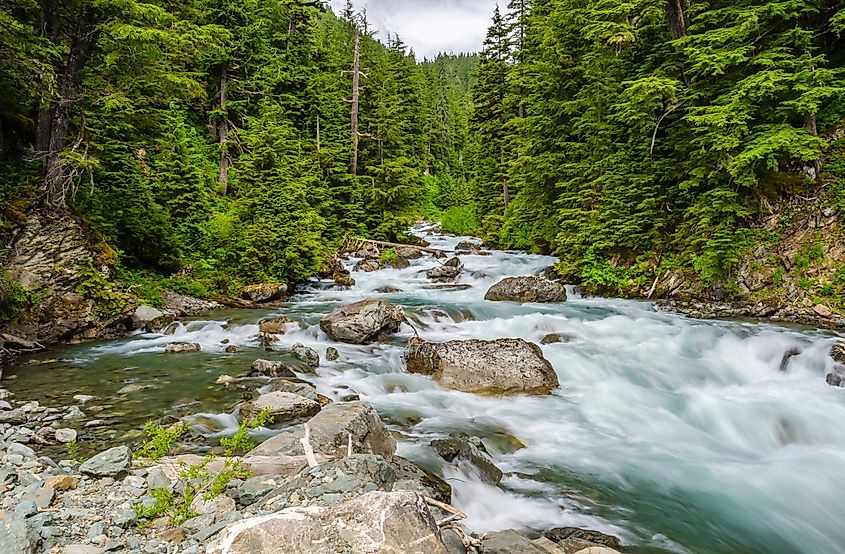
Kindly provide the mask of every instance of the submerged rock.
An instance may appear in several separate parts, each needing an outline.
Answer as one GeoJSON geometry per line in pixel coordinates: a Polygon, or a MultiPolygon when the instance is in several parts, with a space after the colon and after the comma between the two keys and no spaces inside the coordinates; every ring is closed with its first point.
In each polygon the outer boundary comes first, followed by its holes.
{"type": "Polygon", "coordinates": [[[546,345],[564,343],[564,344],[573,342],[578,339],[574,335],[563,333],[553,333],[547,335],[542,338],[541,343],[542,345],[546,345]]]}
{"type": "Polygon", "coordinates": [[[338,350],[336,348],[330,347],[326,349],[326,359],[329,361],[336,361],[340,358],[340,354],[338,350]]]}
{"type": "Polygon", "coordinates": [[[207,547],[207,554],[335,554],[342,552],[397,554],[415,553],[436,554],[448,554],[435,521],[422,497],[412,492],[385,492],[375,491],[330,508],[319,507],[289,508],[275,514],[242,520],[226,528],[217,539],[207,547]]]}
{"type": "Polygon", "coordinates": [[[320,321],[320,328],[332,339],[341,342],[353,344],[362,344],[368,341],[373,340],[382,335],[396,332],[405,318],[405,314],[402,308],[393,306],[383,300],[366,300],[337,309],[320,321]]]}
{"type": "Polygon", "coordinates": [[[81,473],[97,477],[115,477],[120,474],[126,472],[131,466],[131,458],[132,454],[129,448],[125,446],[118,446],[100,453],[91,458],[82,464],[79,469],[81,473]]]}
{"type": "MultiPolygon", "coordinates": [[[[397,444],[371,405],[360,403],[331,404],[307,422],[310,430],[310,442],[315,452],[338,458],[347,455],[348,441],[351,433],[353,453],[378,454],[388,460],[392,459],[397,444]]],[[[269,456],[280,455],[297,456],[305,453],[300,440],[305,435],[304,428],[293,432],[284,432],[269,439],[251,451],[250,456],[269,456]]]]}
{"type": "Polygon", "coordinates": [[[287,392],[277,391],[262,395],[255,399],[242,404],[240,410],[243,419],[253,418],[265,409],[269,409],[275,423],[289,422],[312,417],[320,411],[321,407],[319,403],[303,396],[287,392]]]}
{"type": "Polygon", "coordinates": [[[176,342],[168,344],[165,348],[165,353],[173,354],[184,353],[192,353],[201,351],[201,346],[199,343],[187,342],[176,342]]]}
{"type": "Polygon", "coordinates": [[[477,469],[483,481],[492,485],[497,485],[503,477],[503,473],[493,462],[479,440],[473,441],[468,437],[457,436],[444,439],[438,439],[431,442],[432,448],[445,460],[452,463],[457,459],[463,460],[471,464],[477,469]]]}
{"type": "Polygon", "coordinates": [[[500,339],[491,341],[478,340],[452,341],[440,344],[426,343],[413,348],[407,357],[408,372],[433,376],[442,386],[462,391],[484,394],[548,394],[559,386],[558,378],[551,365],[543,356],[538,345],[519,339],[500,339]]]}
{"type": "Polygon", "coordinates": [[[492,286],[485,295],[485,300],[492,301],[533,302],[544,303],[565,301],[567,297],[565,288],[562,284],[539,277],[525,276],[527,277],[515,277],[507,278],[492,286]]]}
{"type": "Polygon", "coordinates": [[[284,284],[264,283],[252,285],[245,287],[239,291],[238,295],[241,299],[250,301],[258,304],[271,302],[280,300],[284,297],[288,290],[288,286],[284,284]]]}
{"type": "Polygon", "coordinates": [[[263,333],[275,335],[286,333],[286,325],[293,323],[291,319],[285,316],[278,316],[264,319],[259,322],[259,331],[263,333]]]}
{"type": "Polygon", "coordinates": [[[453,257],[443,264],[443,265],[435,267],[426,271],[426,276],[430,279],[436,282],[446,282],[456,280],[463,270],[464,266],[458,257],[453,257]]]}

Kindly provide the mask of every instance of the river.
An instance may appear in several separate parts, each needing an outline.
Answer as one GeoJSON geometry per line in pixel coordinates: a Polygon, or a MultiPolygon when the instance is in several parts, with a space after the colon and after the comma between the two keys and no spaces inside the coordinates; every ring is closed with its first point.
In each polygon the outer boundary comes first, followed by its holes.
{"type": "MultiPolygon", "coordinates": [[[[652,303],[571,296],[565,304],[533,305],[485,302],[486,289],[503,277],[534,274],[553,263],[554,258],[496,251],[489,256],[461,256],[466,268],[460,282],[473,286],[463,291],[430,290],[422,271],[440,263],[427,256],[406,269],[353,274],[358,284],[350,290],[327,290],[328,283],[315,283],[273,312],[218,312],[210,319],[190,322],[174,336],[137,335],[121,340],[58,349],[11,367],[5,372],[18,377],[3,384],[22,399],[37,399],[48,405],[74,404],[73,395],[86,394],[98,397],[82,409],[109,424],[90,433],[89,447],[138,439],[143,421],[169,414],[188,418],[210,433],[229,434],[237,423],[231,414],[239,397],[215,382],[219,375],[244,373],[255,358],[281,356],[264,352],[257,342],[257,320],[272,314],[289,315],[300,328],[281,337],[277,350],[301,341],[322,354],[329,345],[339,349],[340,361],[323,363],[314,382],[321,393],[336,399],[354,393],[373,405],[401,439],[398,453],[443,474],[454,488],[454,503],[470,515],[467,525],[479,532],[513,528],[587,527],[616,535],[643,552],[748,553],[845,552],[842,500],[845,496],[845,390],[827,386],[824,376],[834,363],[827,355],[837,336],[828,332],[749,322],[701,321],[658,311],[652,303]],[[520,337],[537,343],[549,332],[574,336],[572,342],[541,347],[559,375],[561,389],[547,397],[492,398],[444,390],[427,377],[404,373],[403,347],[414,331],[406,325],[391,342],[362,346],[332,344],[317,325],[321,317],[338,306],[374,296],[405,307],[423,339],[431,341],[476,338],[520,337]],[[458,431],[484,437],[497,465],[508,474],[499,487],[485,485],[470,468],[448,466],[427,446],[431,440],[458,431]],[[171,341],[195,341],[204,347],[199,354],[165,355],[162,348],[171,341]],[[785,372],[778,371],[783,353],[794,346],[802,350],[785,372]],[[240,354],[225,354],[223,340],[242,348],[240,354]],[[375,293],[385,285],[400,288],[403,292],[375,293]]],[[[425,236],[435,247],[452,250],[460,238],[425,236]]]]}

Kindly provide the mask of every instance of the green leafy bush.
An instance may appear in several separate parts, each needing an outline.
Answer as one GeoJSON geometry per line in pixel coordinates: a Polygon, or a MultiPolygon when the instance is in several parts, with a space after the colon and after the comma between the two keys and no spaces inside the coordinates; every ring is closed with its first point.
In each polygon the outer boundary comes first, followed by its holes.
{"type": "Polygon", "coordinates": [[[441,222],[443,232],[459,235],[474,235],[478,230],[478,225],[475,204],[467,204],[467,205],[449,208],[443,215],[441,222]]]}

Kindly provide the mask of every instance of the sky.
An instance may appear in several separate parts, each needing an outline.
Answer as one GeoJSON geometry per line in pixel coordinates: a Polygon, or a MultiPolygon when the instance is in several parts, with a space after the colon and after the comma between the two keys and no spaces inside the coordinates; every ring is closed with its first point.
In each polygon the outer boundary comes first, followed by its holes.
{"type": "MultiPolygon", "coordinates": [[[[497,0],[354,0],[354,5],[359,9],[366,7],[371,27],[379,31],[379,36],[384,40],[388,32],[392,34],[398,33],[401,39],[414,50],[418,58],[433,57],[440,52],[475,52],[481,49],[497,0]]],[[[345,0],[329,0],[335,12],[339,14],[345,4],[345,0]]],[[[499,3],[507,4],[506,0],[498,0],[499,3]]]]}

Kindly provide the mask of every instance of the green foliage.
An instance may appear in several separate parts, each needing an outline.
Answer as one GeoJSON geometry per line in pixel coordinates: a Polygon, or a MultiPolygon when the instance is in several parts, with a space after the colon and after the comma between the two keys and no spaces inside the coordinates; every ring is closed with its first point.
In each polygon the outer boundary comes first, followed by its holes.
{"type": "Polygon", "coordinates": [[[68,459],[72,460],[76,462],[81,463],[85,461],[83,457],[80,454],[80,447],[76,438],[74,438],[66,444],[68,459]]]}
{"type": "Polygon", "coordinates": [[[773,282],[775,286],[779,287],[783,285],[784,278],[786,271],[784,267],[778,267],[775,272],[773,278],[773,282]]]}
{"type": "Polygon", "coordinates": [[[172,450],[174,442],[186,434],[190,429],[190,424],[185,422],[180,423],[167,428],[150,421],[145,425],[144,430],[147,437],[141,447],[137,452],[138,456],[156,461],[168,455],[172,450]]]}
{"type": "Polygon", "coordinates": [[[167,489],[151,489],[149,492],[150,496],[155,500],[155,504],[151,506],[146,506],[140,503],[134,505],[133,508],[139,520],[148,519],[156,519],[164,516],[169,513],[174,506],[176,501],[174,493],[167,489]]]}
{"type": "Polygon", "coordinates": [[[464,236],[470,236],[476,234],[479,229],[478,223],[476,217],[476,207],[473,203],[467,205],[451,207],[442,215],[441,226],[443,231],[449,233],[464,236]]]}
{"type": "Polygon", "coordinates": [[[806,277],[798,278],[797,285],[798,287],[804,290],[810,290],[814,288],[814,282],[810,279],[806,277]]]}
{"type": "Polygon", "coordinates": [[[34,292],[26,290],[20,283],[1,273],[0,274],[0,324],[7,323],[13,323],[21,313],[30,308],[39,305],[41,301],[40,295],[34,292]]]}
{"type": "Polygon", "coordinates": [[[606,260],[599,259],[596,254],[594,249],[590,248],[587,252],[581,266],[581,273],[584,285],[593,290],[618,291],[629,283],[627,271],[623,268],[615,266],[606,260]]]}
{"type": "Polygon", "coordinates": [[[254,448],[254,445],[249,437],[249,432],[261,426],[269,425],[273,420],[273,415],[271,409],[263,409],[254,417],[243,421],[234,435],[228,438],[222,438],[220,442],[226,456],[233,456],[239,452],[245,452],[254,448]]]}
{"type": "Polygon", "coordinates": [[[398,262],[398,255],[395,249],[391,248],[381,250],[380,255],[380,260],[385,264],[390,265],[394,264],[398,262]]]}
{"type": "Polygon", "coordinates": [[[130,295],[115,290],[112,284],[95,268],[91,259],[83,259],[77,266],[79,280],[74,291],[83,297],[94,301],[98,314],[103,317],[114,317],[123,313],[129,308],[131,299],[130,295]]]}

